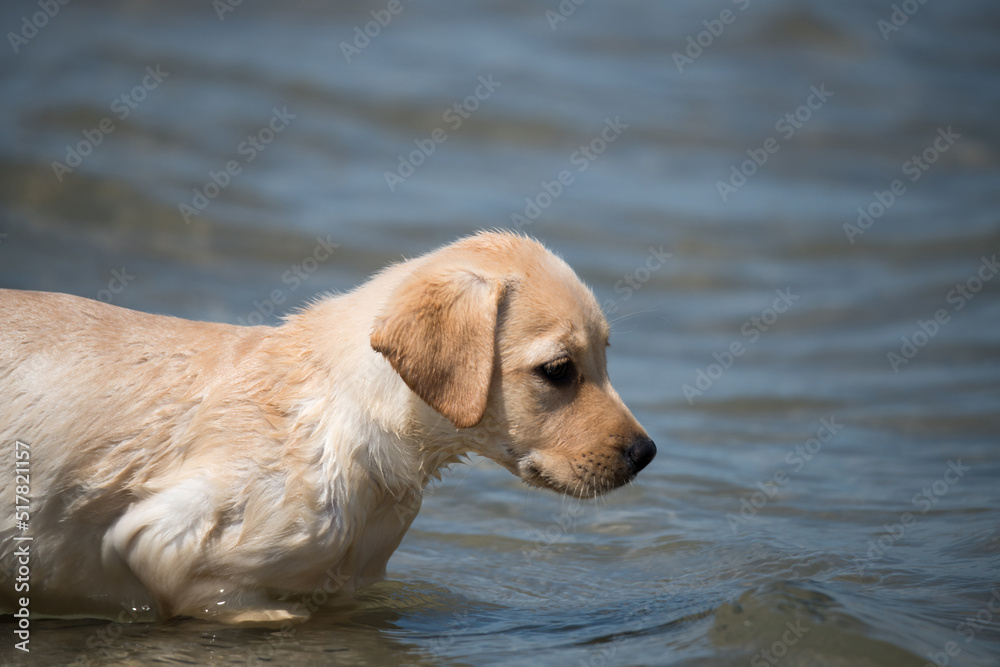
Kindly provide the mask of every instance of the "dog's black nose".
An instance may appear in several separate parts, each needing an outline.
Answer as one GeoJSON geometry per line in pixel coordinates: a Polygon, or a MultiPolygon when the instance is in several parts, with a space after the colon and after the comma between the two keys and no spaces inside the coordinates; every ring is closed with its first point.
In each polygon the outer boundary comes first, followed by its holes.
{"type": "Polygon", "coordinates": [[[653,441],[648,438],[640,438],[634,442],[627,450],[626,455],[634,469],[634,472],[637,473],[647,466],[653,459],[656,453],[656,447],[653,441]]]}

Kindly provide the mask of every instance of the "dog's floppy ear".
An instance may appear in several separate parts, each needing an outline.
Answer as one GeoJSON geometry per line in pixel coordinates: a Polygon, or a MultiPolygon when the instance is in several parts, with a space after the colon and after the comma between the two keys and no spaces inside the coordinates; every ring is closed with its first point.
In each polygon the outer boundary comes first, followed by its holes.
{"type": "Polygon", "coordinates": [[[373,349],[384,355],[411,390],[460,429],[477,425],[484,415],[493,372],[496,324],[499,304],[505,290],[502,281],[485,278],[470,271],[457,269],[443,273],[422,272],[403,283],[390,298],[386,310],[376,322],[370,341],[373,349]]]}

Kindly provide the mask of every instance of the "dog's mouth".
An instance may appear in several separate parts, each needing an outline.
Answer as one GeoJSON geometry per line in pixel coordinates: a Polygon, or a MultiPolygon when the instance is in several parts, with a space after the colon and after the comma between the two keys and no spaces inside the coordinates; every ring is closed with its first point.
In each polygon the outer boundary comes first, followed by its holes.
{"type": "Polygon", "coordinates": [[[524,456],[518,462],[517,469],[517,473],[520,478],[529,485],[556,490],[559,490],[552,480],[545,476],[541,468],[532,460],[530,456],[524,456]]]}
{"type": "Polygon", "coordinates": [[[528,485],[551,490],[579,498],[591,498],[601,495],[632,481],[635,477],[635,472],[625,471],[617,475],[607,474],[607,470],[597,473],[587,467],[567,462],[563,467],[563,475],[547,470],[532,454],[521,456],[517,461],[516,474],[528,485]]]}

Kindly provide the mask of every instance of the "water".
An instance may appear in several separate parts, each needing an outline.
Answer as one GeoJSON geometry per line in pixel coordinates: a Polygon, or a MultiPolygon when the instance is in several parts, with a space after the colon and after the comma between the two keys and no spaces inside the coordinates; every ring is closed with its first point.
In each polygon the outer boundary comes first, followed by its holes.
{"type": "MultiPolygon", "coordinates": [[[[219,17],[209,3],[70,3],[15,51],[7,36],[0,59],[0,286],[65,291],[140,309],[202,319],[268,322],[319,292],[350,289],[382,265],[485,227],[521,227],[561,253],[593,288],[615,322],[609,359],[612,380],[661,450],[635,485],[583,504],[529,488],[487,460],[456,467],[435,487],[389,567],[389,581],[329,606],[291,634],[221,628],[193,621],[121,625],[81,620],[33,622],[30,655],[0,644],[3,664],[266,664],[843,665],[1000,665],[1000,417],[1000,282],[988,264],[1000,247],[1000,11],[995,3],[929,0],[892,31],[892,2],[584,3],[552,29],[557,2],[406,3],[348,63],[342,45],[389,3],[253,3],[247,0],[219,17]],[[68,163],[67,145],[89,153],[57,176],[53,161],[68,163]],[[316,261],[317,237],[339,245],[328,260],[316,261]]],[[[0,12],[2,32],[18,31],[36,3],[6,2],[0,12]]]]}

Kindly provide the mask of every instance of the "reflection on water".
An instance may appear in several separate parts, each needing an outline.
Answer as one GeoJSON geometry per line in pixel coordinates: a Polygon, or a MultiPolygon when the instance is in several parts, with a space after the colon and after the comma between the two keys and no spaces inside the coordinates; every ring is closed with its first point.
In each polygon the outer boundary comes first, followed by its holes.
{"type": "Polygon", "coordinates": [[[994,664],[1000,647],[997,508],[1000,291],[995,256],[1000,246],[998,8],[984,1],[908,3],[889,3],[774,0],[640,5],[502,3],[400,4],[387,20],[388,4],[288,5],[110,2],[64,5],[28,38],[36,3],[6,3],[0,25],[19,36],[0,59],[0,286],[70,292],[134,308],[204,319],[269,323],[320,292],[350,289],[379,267],[483,227],[514,227],[545,240],[591,283],[614,323],[609,368],[617,388],[660,446],[660,455],[633,486],[604,499],[582,503],[529,489],[488,461],[457,467],[435,488],[390,566],[391,581],[330,605],[311,622],[287,633],[221,628],[191,621],[122,625],[80,620],[36,620],[30,656],[0,642],[3,664],[148,664],[154,659],[182,663],[361,664],[614,664],[994,664]]]}

